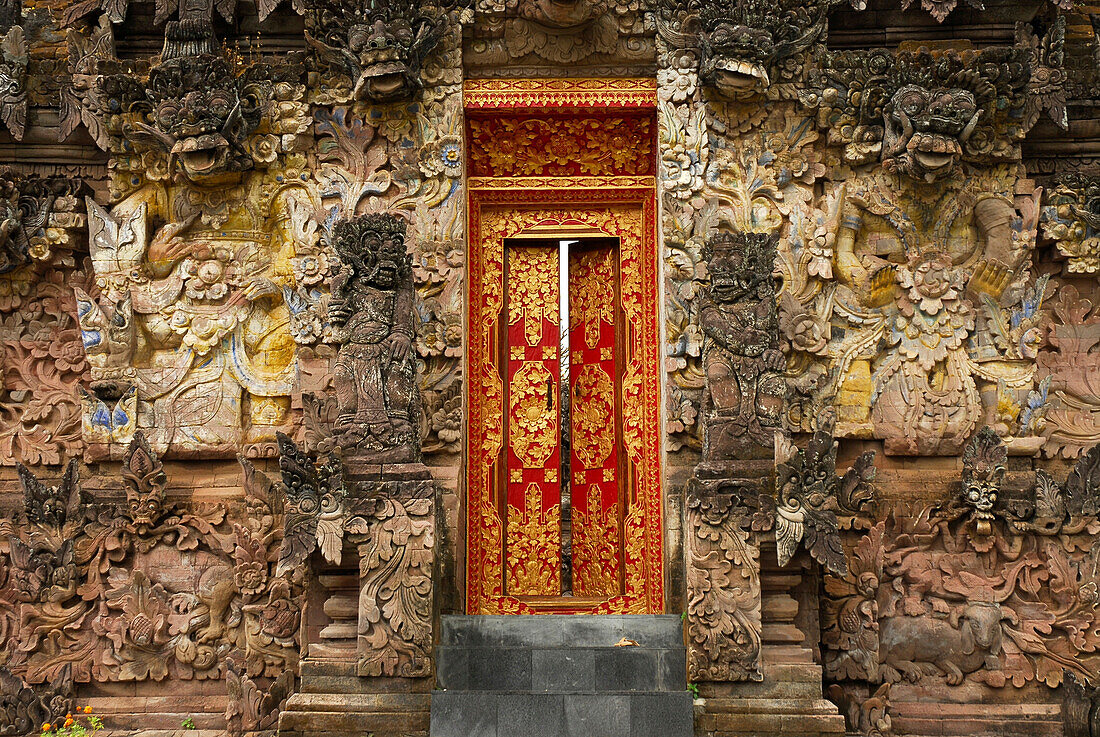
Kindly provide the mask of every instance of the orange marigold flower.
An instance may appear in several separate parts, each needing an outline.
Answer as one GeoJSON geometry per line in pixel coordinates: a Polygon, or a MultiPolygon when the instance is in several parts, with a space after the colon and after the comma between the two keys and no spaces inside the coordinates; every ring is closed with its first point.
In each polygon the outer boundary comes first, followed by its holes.
{"type": "Polygon", "coordinates": [[[71,720],[72,718],[72,714],[70,713],[68,715],[67,713],[65,717],[67,720],[71,720]]]}
{"type": "Polygon", "coordinates": [[[92,713],[93,709],[90,705],[83,707],[84,714],[85,713],[92,713]]]}
{"type": "Polygon", "coordinates": [[[42,731],[44,732],[49,731],[52,727],[53,726],[49,723],[43,723],[41,727],[42,731]]]}

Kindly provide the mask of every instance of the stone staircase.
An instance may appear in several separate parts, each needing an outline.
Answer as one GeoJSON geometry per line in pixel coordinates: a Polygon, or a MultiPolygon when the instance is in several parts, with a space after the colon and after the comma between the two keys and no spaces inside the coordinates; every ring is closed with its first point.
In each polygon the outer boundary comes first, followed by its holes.
{"type": "Polygon", "coordinates": [[[692,737],[692,695],[686,690],[686,657],[679,615],[541,615],[537,616],[443,616],[437,655],[437,688],[431,696],[431,737],[692,737]],[[615,646],[625,638],[638,645],[615,646]]]}

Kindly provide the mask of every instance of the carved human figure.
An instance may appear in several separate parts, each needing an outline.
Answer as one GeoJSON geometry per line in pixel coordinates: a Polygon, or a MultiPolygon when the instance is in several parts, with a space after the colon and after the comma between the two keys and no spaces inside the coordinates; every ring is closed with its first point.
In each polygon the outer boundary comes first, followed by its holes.
{"type": "Polygon", "coordinates": [[[780,427],[786,389],[782,375],[784,360],[778,348],[778,329],[773,268],[777,237],[758,233],[722,233],[714,236],[707,242],[704,255],[708,264],[710,283],[701,299],[699,319],[705,338],[703,360],[706,379],[703,406],[704,460],[723,460],[771,455],[774,431],[780,427]]]}
{"type": "Polygon", "coordinates": [[[341,344],[333,376],[339,407],[336,429],[343,447],[354,447],[375,457],[401,462],[419,460],[417,425],[420,403],[412,344],[415,330],[411,262],[405,247],[406,221],[393,214],[370,214],[336,224],[333,235],[334,249],[342,264],[333,281],[329,315],[341,344]]]}
{"type": "Polygon", "coordinates": [[[311,245],[302,232],[312,209],[312,194],[301,177],[279,180],[281,117],[256,79],[278,72],[261,68],[239,77],[220,52],[207,19],[186,18],[168,23],[164,53],[152,70],[145,91],[146,101],[129,102],[137,110],[152,108],[148,114],[130,114],[121,133],[141,153],[145,180],[108,213],[89,200],[90,249],[100,294],[98,303],[80,294],[81,320],[97,390],[112,382],[110,395],[119,396],[127,382],[138,386],[139,419],[157,450],[193,453],[236,453],[240,444],[274,444],[275,432],[287,424],[295,353],[286,294],[295,289],[294,262],[311,245]]]}
{"type": "MultiPolygon", "coordinates": [[[[972,339],[979,307],[1000,315],[999,301],[1010,285],[1019,285],[1030,240],[1017,234],[1034,224],[1022,222],[1006,192],[998,191],[995,184],[964,169],[960,158],[981,112],[973,93],[965,88],[901,85],[884,106],[881,168],[857,178],[843,190],[836,240],[836,276],[847,289],[840,298],[856,301],[849,309],[881,316],[881,338],[888,350],[860,357],[851,366],[873,361],[869,427],[848,426],[848,434],[870,431],[886,440],[887,453],[951,454],[960,451],[983,411],[975,373],[996,384],[998,379],[1015,388],[1030,382],[1030,374],[1020,350],[976,347],[972,339]],[[979,361],[993,361],[978,369],[979,361]]],[[[837,402],[858,403],[854,397],[837,402]]]]}

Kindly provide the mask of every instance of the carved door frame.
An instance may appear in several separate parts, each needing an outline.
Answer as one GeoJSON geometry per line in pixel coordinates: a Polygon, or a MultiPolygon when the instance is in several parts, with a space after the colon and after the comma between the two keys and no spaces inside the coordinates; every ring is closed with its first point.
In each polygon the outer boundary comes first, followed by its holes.
{"type": "Polygon", "coordinates": [[[470,245],[467,269],[470,298],[467,319],[467,424],[466,585],[468,613],[659,613],[664,611],[664,580],[661,481],[659,296],[655,187],[625,187],[602,189],[471,189],[469,216],[470,245]],[[622,304],[627,323],[624,362],[622,423],[630,490],[624,524],[624,593],[605,599],[527,601],[505,594],[503,536],[498,479],[503,447],[504,387],[498,367],[499,318],[504,297],[504,241],[534,226],[587,226],[619,240],[622,304]]]}
{"type": "Polygon", "coordinates": [[[472,614],[525,613],[659,613],[664,611],[664,563],[661,456],[662,452],[659,307],[659,257],[657,231],[656,83],[651,79],[489,79],[464,82],[468,163],[466,352],[465,357],[466,503],[464,524],[466,611],[472,614]],[[620,306],[625,317],[622,382],[622,450],[626,453],[622,565],[623,593],[605,598],[548,597],[519,599],[506,593],[502,499],[505,387],[499,364],[501,306],[504,302],[504,241],[534,227],[581,227],[619,240],[620,306]]]}

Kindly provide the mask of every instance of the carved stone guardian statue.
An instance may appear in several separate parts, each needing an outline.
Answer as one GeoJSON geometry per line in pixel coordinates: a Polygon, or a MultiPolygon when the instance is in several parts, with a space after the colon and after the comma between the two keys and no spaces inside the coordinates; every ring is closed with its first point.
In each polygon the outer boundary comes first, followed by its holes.
{"type": "Polygon", "coordinates": [[[341,264],[333,282],[329,314],[341,344],[333,376],[339,410],[335,425],[339,445],[378,463],[403,463],[420,461],[417,428],[420,402],[412,344],[414,336],[413,291],[411,263],[405,247],[406,222],[393,214],[371,214],[336,224],[333,243],[341,264]]]}
{"type": "Polygon", "coordinates": [[[786,389],[782,375],[784,360],[779,348],[775,282],[772,274],[778,236],[758,233],[716,234],[707,243],[705,251],[711,282],[703,296],[699,319],[705,337],[703,360],[706,377],[703,404],[703,457],[708,461],[771,457],[774,432],[780,429],[786,389]]]}

